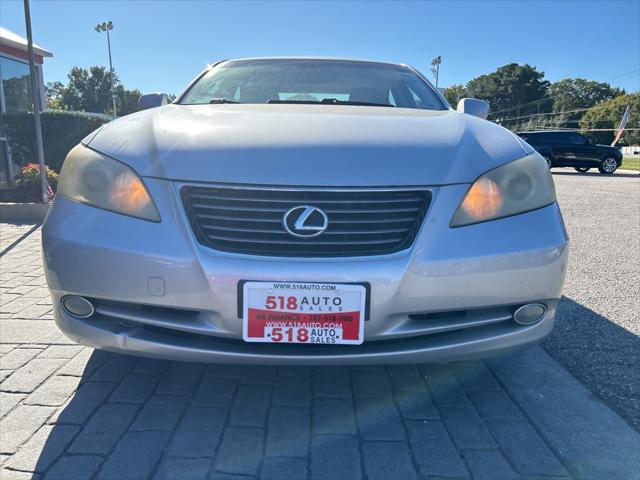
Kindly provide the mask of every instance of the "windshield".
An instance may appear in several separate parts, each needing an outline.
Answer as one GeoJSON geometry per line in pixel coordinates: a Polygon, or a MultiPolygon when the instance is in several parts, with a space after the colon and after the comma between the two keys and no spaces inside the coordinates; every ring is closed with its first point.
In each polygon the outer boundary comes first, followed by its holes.
{"type": "Polygon", "coordinates": [[[205,73],[181,98],[179,104],[242,103],[313,103],[332,105],[365,105],[419,109],[442,110],[447,109],[433,89],[418,75],[409,68],[398,65],[340,60],[259,59],[224,62],[205,73]]]}

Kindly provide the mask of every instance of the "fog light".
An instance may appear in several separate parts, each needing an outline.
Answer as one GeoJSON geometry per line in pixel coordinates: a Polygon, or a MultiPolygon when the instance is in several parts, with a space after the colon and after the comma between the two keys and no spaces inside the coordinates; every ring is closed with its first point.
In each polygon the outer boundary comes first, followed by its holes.
{"type": "Polygon", "coordinates": [[[68,295],[63,298],[61,302],[63,307],[67,312],[76,317],[81,318],[86,318],[91,317],[94,313],[94,307],[90,301],[82,297],[74,295],[68,295]]]}
{"type": "Polygon", "coordinates": [[[513,315],[514,320],[518,323],[522,325],[530,325],[536,323],[541,320],[544,316],[546,312],[546,306],[542,304],[536,303],[534,304],[528,304],[521,307],[517,309],[513,315]]]}

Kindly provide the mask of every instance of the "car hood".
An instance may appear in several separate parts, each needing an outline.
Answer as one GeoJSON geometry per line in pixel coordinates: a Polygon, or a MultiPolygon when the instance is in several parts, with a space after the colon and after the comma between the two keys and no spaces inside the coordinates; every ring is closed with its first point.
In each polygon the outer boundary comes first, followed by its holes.
{"type": "Polygon", "coordinates": [[[485,171],[523,156],[532,150],[512,133],[493,123],[456,112],[376,107],[318,105],[169,105],[125,116],[106,125],[83,141],[88,147],[128,164],[141,175],[175,180],[310,186],[353,186],[438,185],[471,182],[485,171]]]}

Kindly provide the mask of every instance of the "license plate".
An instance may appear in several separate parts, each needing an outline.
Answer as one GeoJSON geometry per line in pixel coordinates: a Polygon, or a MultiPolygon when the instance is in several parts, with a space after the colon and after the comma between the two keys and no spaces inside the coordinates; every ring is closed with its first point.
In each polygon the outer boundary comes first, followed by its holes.
{"type": "Polygon", "coordinates": [[[247,281],[242,285],[243,313],[243,339],[248,342],[320,344],[361,344],[363,340],[367,293],[364,285],[312,283],[274,282],[261,282],[247,281]]]}

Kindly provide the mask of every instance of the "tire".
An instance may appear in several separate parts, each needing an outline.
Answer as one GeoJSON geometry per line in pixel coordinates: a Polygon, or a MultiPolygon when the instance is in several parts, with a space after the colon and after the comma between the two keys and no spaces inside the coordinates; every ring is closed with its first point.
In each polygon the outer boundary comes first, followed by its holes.
{"type": "Polygon", "coordinates": [[[549,169],[551,169],[553,166],[553,158],[549,155],[544,154],[543,157],[546,162],[549,169]]]}
{"type": "Polygon", "coordinates": [[[612,157],[605,157],[601,162],[598,168],[600,173],[609,175],[614,173],[618,167],[618,163],[616,159],[612,157]]]}
{"type": "Polygon", "coordinates": [[[584,173],[590,170],[590,167],[575,167],[575,170],[581,173],[584,173]]]}

